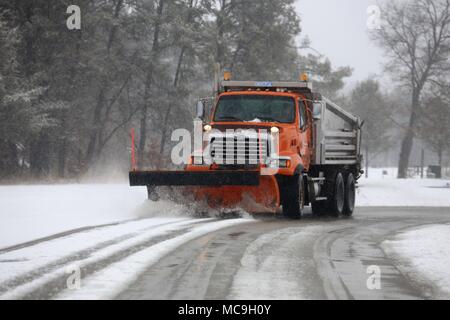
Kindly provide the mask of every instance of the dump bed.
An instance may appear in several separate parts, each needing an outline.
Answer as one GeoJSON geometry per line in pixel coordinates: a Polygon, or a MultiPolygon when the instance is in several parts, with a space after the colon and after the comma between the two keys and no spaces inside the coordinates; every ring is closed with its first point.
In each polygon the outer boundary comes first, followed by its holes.
{"type": "Polygon", "coordinates": [[[361,122],[359,118],[340,107],[326,98],[321,98],[323,105],[321,112],[320,119],[314,122],[314,134],[315,154],[312,164],[321,165],[352,165],[361,163],[360,147],[361,137],[361,122]]]}

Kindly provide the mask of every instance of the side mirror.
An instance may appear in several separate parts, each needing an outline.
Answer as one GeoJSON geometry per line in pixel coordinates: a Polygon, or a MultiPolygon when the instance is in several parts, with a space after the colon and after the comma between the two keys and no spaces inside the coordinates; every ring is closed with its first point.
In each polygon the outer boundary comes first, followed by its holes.
{"type": "Polygon", "coordinates": [[[202,101],[198,101],[196,109],[196,117],[199,119],[203,120],[205,116],[205,109],[204,105],[202,101]]]}
{"type": "Polygon", "coordinates": [[[314,102],[313,105],[313,109],[312,111],[313,115],[313,119],[315,120],[319,120],[321,119],[322,113],[323,103],[321,102],[314,102]]]}

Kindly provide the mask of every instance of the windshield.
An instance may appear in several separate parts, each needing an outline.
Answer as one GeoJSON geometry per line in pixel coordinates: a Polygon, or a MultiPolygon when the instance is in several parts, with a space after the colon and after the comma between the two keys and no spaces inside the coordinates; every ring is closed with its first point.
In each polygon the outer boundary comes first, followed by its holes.
{"type": "Polygon", "coordinates": [[[224,96],[220,98],[215,112],[214,121],[219,122],[223,121],[238,122],[269,122],[292,123],[295,121],[295,103],[293,98],[289,97],[256,95],[233,95],[231,96],[224,96]]]}

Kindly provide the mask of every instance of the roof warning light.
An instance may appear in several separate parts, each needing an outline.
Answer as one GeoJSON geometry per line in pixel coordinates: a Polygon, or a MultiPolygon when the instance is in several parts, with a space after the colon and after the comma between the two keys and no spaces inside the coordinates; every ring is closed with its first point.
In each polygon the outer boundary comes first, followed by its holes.
{"type": "Polygon", "coordinates": [[[308,82],[309,78],[307,73],[302,73],[300,76],[300,80],[304,82],[308,82]]]}
{"type": "Polygon", "coordinates": [[[232,76],[231,72],[227,71],[225,71],[223,77],[224,81],[230,81],[232,76]]]}

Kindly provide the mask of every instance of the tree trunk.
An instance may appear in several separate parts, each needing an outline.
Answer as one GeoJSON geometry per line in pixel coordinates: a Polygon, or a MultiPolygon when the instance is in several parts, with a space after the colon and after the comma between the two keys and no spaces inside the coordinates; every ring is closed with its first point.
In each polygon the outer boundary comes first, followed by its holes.
{"type": "Polygon", "coordinates": [[[369,149],[368,145],[366,145],[365,152],[365,178],[368,178],[369,176],[369,149]]]}
{"type": "Polygon", "coordinates": [[[60,178],[64,178],[65,174],[66,161],[67,151],[67,141],[66,137],[63,137],[60,142],[58,153],[58,177],[60,178]]]}
{"type": "Polygon", "coordinates": [[[49,174],[50,162],[50,145],[49,134],[42,129],[37,138],[32,140],[30,150],[30,168],[31,172],[35,178],[41,178],[49,174]]]}
{"type": "MultiPolygon", "coordinates": [[[[101,114],[105,106],[105,103],[107,99],[107,91],[109,87],[110,83],[106,75],[99,90],[99,94],[96,105],[94,110],[94,114],[91,128],[89,136],[89,140],[88,147],[86,154],[86,158],[85,165],[89,167],[93,165],[96,152],[96,148],[98,144],[98,140],[100,132],[102,122],[102,118],[101,114]]],[[[107,55],[106,59],[110,61],[110,51],[116,37],[115,36],[117,32],[117,26],[113,25],[109,32],[107,43],[107,55]]],[[[123,3],[123,0],[118,0],[115,7],[113,15],[115,19],[118,19],[123,3]]]]}
{"type": "Polygon", "coordinates": [[[217,34],[216,45],[216,63],[220,64],[221,68],[225,66],[225,52],[224,35],[225,31],[224,30],[225,8],[227,4],[227,0],[222,0],[221,3],[221,7],[216,17],[217,34]]]}
{"type": "Polygon", "coordinates": [[[141,112],[140,127],[139,133],[140,132],[138,148],[138,166],[145,165],[145,149],[147,141],[147,117],[150,106],[149,100],[150,100],[152,84],[153,84],[154,71],[154,67],[157,61],[159,54],[159,42],[160,30],[162,22],[162,16],[164,5],[164,0],[159,0],[158,4],[156,21],[154,30],[153,41],[150,58],[149,66],[147,72],[143,105],[141,112]]]}
{"type": "Polygon", "coordinates": [[[144,163],[145,149],[147,137],[146,138],[147,132],[147,110],[148,108],[146,100],[150,99],[149,98],[149,94],[146,92],[150,89],[146,88],[144,96],[144,102],[143,107],[141,111],[141,114],[139,134],[138,155],[137,160],[138,162],[138,166],[142,166],[144,163]]]}
{"type": "Polygon", "coordinates": [[[441,146],[440,145],[437,153],[438,157],[438,164],[442,169],[443,163],[443,147],[441,146]]]}
{"type": "Polygon", "coordinates": [[[102,110],[103,110],[105,98],[105,93],[106,87],[103,85],[100,89],[93,117],[89,137],[88,150],[87,148],[85,163],[88,167],[92,165],[94,159],[95,149],[97,145],[98,139],[98,129],[102,110]]]}
{"type": "MultiPolygon", "coordinates": [[[[166,138],[169,120],[173,104],[174,103],[170,103],[166,110],[164,117],[164,121],[163,123],[161,141],[160,146],[160,150],[159,154],[161,155],[161,160],[165,157],[164,156],[164,149],[166,141],[166,138]]],[[[186,50],[185,46],[183,46],[180,52],[179,56],[173,84],[173,88],[176,89],[178,85],[181,69],[185,51],[186,50]]],[[[160,167],[162,163],[162,161],[160,161],[160,167]]]]}
{"type": "MultiPolygon", "coordinates": [[[[69,142],[67,138],[68,133],[67,116],[67,110],[63,110],[61,113],[61,124],[60,129],[57,134],[57,170],[58,178],[64,178],[66,169],[66,165],[67,151],[69,142]]],[[[72,70],[72,76],[74,73],[72,70]]]]}
{"type": "MultiPolygon", "coordinates": [[[[163,163],[164,155],[164,149],[166,141],[167,130],[170,117],[173,105],[173,103],[170,103],[165,112],[161,138],[160,148],[159,152],[160,156],[159,166],[161,167],[163,163]]],[[[184,57],[186,49],[186,45],[183,45],[178,56],[177,67],[175,71],[175,74],[173,83],[173,87],[176,92],[176,88],[177,89],[181,74],[181,68],[183,64],[184,57]]],[[[189,12],[186,19],[186,23],[189,25],[192,21],[193,14],[192,10],[194,6],[194,1],[192,0],[189,3],[189,12]]]]}
{"type": "Polygon", "coordinates": [[[403,179],[407,178],[407,171],[409,166],[409,162],[410,156],[412,150],[414,137],[414,131],[417,120],[417,116],[418,112],[420,92],[415,88],[414,88],[412,97],[411,112],[408,128],[406,132],[402,142],[399,160],[398,169],[398,178],[403,179]]]}
{"type": "Polygon", "coordinates": [[[0,178],[7,177],[15,177],[19,172],[19,154],[16,144],[8,140],[0,139],[0,154],[2,154],[2,157],[0,157],[0,178]]]}

